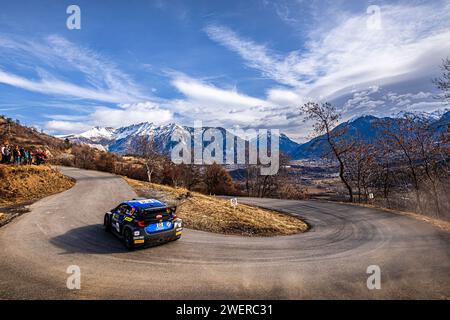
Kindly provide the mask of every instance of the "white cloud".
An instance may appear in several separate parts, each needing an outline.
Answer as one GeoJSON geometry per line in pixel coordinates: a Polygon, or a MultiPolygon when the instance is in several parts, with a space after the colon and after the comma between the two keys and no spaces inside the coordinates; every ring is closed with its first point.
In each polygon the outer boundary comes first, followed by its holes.
{"type": "Polygon", "coordinates": [[[83,117],[83,122],[78,116],[48,115],[52,120],[46,123],[45,128],[51,132],[64,133],[79,133],[87,130],[95,126],[110,127],[119,127],[126,126],[140,122],[151,122],[157,125],[169,123],[173,120],[173,115],[172,111],[163,108],[152,102],[140,102],[142,103],[123,104],[116,108],[100,106],[95,107],[93,112],[83,117]]]}
{"type": "MultiPolygon", "coordinates": [[[[393,93],[385,97],[375,97],[377,90],[370,89],[417,79],[429,80],[441,61],[450,51],[450,4],[434,3],[426,4],[387,5],[381,7],[382,30],[368,30],[366,24],[368,17],[364,10],[357,14],[343,13],[332,8],[315,22],[320,24],[310,30],[308,41],[298,44],[299,49],[288,52],[278,52],[265,45],[241,36],[228,27],[217,25],[208,25],[204,30],[211,39],[240,56],[246,65],[259,71],[264,76],[277,82],[276,86],[266,89],[266,95],[257,97],[180,74],[171,76],[171,84],[184,96],[178,99],[164,100],[148,96],[132,78],[107,58],[88,48],[79,46],[59,36],[51,36],[39,41],[13,39],[0,35],[0,82],[27,90],[51,95],[113,103],[119,106],[113,107],[91,105],[83,123],[77,118],[54,117],[46,126],[50,130],[80,131],[87,126],[99,125],[116,127],[144,121],[160,124],[176,120],[192,126],[192,120],[200,119],[209,125],[230,126],[274,127],[301,126],[301,121],[297,117],[297,107],[309,99],[330,100],[349,97],[342,110],[349,115],[382,111],[386,100],[393,99],[388,108],[432,108],[431,93],[423,92],[404,94],[393,93]],[[15,65],[13,71],[6,69],[5,65],[15,65]],[[70,71],[70,78],[65,77],[65,71],[70,71]],[[73,70],[81,77],[72,77],[73,70]]],[[[290,18],[289,8],[279,7],[277,13],[289,23],[297,23],[290,18]]],[[[150,65],[141,65],[143,69],[150,65]]]]}
{"type": "Polygon", "coordinates": [[[295,60],[295,53],[285,58],[270,51],[267,47],[246,39],[241,38],[237,34],[227,27],[215,25],[210,25],[205,28],[205,31],[210,38],[237,53],[245,60],[248,66],[259,70],[266,76],[286,85],[296,86],[300,84],[297,78],[297,74],[291,70],[291,66],[292,60],[295,60]]]}
{"type": "Polygon", "coordinates": [[[416,93],[411,92],[407,93],[399,93],[391,91],[385,93],[378,87],[372,87],[366,90],[355,91],[349,99],[344,104],[340,110],[343,115],[343,120],[345,120],[368,114],[376,116],[391,116],[404,111],[418,111],[433,112],[443,108],[444,107],[443,103],[435,99],[433,94],[429,92],[420,91],[416,93]]]}
{"type": "MultiPolygon", "coordinates": [[[[291,88],[285,88],[300,96],[318,99],[333,99],[348,93],[352,90],[359,89],[375,84],[385,85],[408,80],[429,77],[437,68],[442,58],[450,53],[450,4],[446,2],[420,5],[381,6],[382,29],[378,30],[367,28],[367,16],[365,12],[358,14],[339,14],[338,9],[332,13],[338,18],[333,27],[319,35],[315,32],[313,38],[305,44],[306,50],[286,53],[274,53],[265,46],[241,37],[227,27],[213,25],[206,28],[206,32],[211,39],[240,55],[247,65],[258,70],[264,75],[291,88]]],[[[333,20],[333,17],[322,17],[327,20],[333,20]]]]}
{"type": "Polygon", "coordinates": [[[425,92],[421,91],[417,93],[413,93],[399,94],[394,92],[390,92],[385,96],[388,100],[397,104],[404,104],[405,101],[409,101],[413,100],[422,99],[432,98],[433,94],[430,92],[425,92]]]}
{"type": "Polygon", "coordinates": [[[263,100],[251,97],[240,93],[234,90],[226,90],[218,88],[210,84],[206,84],[198,80],[190,78],[186,76],[178,76],[171,82],[178,90],[191,100],[200,103],[207,103],[210,105],[217,105],[230,108],[238,107],[243,108],[248,107],[263,106],[268,104],[263,100]]]}
{"type": "Polygon", "coordinates": [[[81,122],[59,121],[61,120],[53,120],[46,123],[45,128],[50,132],[64,133],[65,134],[77,133],[85,131],[91,128],[92,127],[88,124],[81,122]]]}
{"type": "Polygon", "coordinates": [[[115,127],[125,126],[140,122],[151,122],[157,125],[167,123],[171,121],[173,116],[172,111],[162,108],[158,105],[152,102],[139,102],[141,103],[125,104],[119,106],[121,107],[117,109],[102,107],[97,108],[90,116],[91,121],[96,125],[115,127]]]}
{"type": "Polygon", "coordinates": [[[31,80],[0,70],[0,83],[6,84],[30,91],[47,94],[51,94],[69,97],[73,97],[94,100],[117,103],[129,101],[130,97],[127,95],[123,96],[117,93],[113,94],[112,93],[84,87],[54,79],[49,79],[31,80]]]}
{"type": "MultiPolygon", "coordinates": [[[[64,115],[48,115],[52,120],[44,124],[47,130],[54,133],[77,133],[93,126],[109,126],[118,127],[132,124],[137,122],[148,121],[157,124],[168,122],[172,119],[172,111],[161,108],[155,102],[149,102],[147,97],[129,75],[122,71],[112,62],[107,58],[89,49],[77,45],[59,36],[52,35],[39,42],[19,38],[14,40],[0,35],[0,53],[7,58],[0,62],[0,66],[7,63],[8,67],[16,66],[16,70],[27,71],[27,77],[0,69],[0,83],[9,85],[26,90],[57,97],[84,100],[90,100],[117,104],[117,107],[111,107],[101,106],[84,103],[78,111],[83,111],[83,115],[70,116],[64,115]],[[62,80],[65,72],[69,72],[71,78],[78,79],[78,83],[62,80]],[[34,77],[30,76],[34,71],[34,77]]],[[[56,104],[66,106],[67,103],[62,102],[56,104]]],[[[49,100],[48,105],[55,104],[49,100]]]]}
{"type": "Polygon", "coordinates": [[[356,115],[366,114],[370,114],[374,115],[379,114],[378,107],[385,105],[385,101],[381,99],[374,100],[370,96],[378,92],[380,88],[377,86],[373,86],[366,90],[359,91],[355,91],[350,99],[347,100],[343,106],[340,111],[343,115],[343,118],[346,119],[352,117],[356,115]]]}
{"type": "Polygon", "coordinates": [[[269,89],[267,92],[267,99],[275,104],[289,106],[299,106],[304,102],[304,98],[294,91],[280,88],[275,88],[273,89],[269,89]]]}
{"type": "Polygon", "coordinates": [[[273,102],[243,94],[235,90],[230,90],[219,88],[209,83],[183,75],[177,74],[171,82],[186,98],[167,102],[179,114],[183,114],[183,121],[188,125],[193,125],[193,120],[202,120],[204,124],[210,126],[233,127],[237,126],[252,127],[261,127],[266,128],[283,124],[286,120],[286,116],[284,112],[279,112],[279,107],[273,102]]]}
{"type": "Polygon", "coordinates": [[[144,95],[131,77],[122,71],[113,63],[106,58],[95,52],[89,49],[78,46],[59,36],[52,35],[47,38],[50,46],[55,55],[62,58],[69,64],[84,74],[90,84],[96,88],[106,90],[112,93],[117,93],[122,97],[128,97],[128,100],[138,97],[142,99],[144,95]]]}
{"type": "Polygon", "coordinates": [[[78,46],[62,37],[54,35],[45,38],[38,42],[21,38],[12,39],[0,34],[0,53],[2,57],[1,66],[7,63],[9,67],[14,66],[27,72],[34,71],[36,77],[32,78],[30,74],[26,77],[10,72],[5,71],[0,68],[0,82],[26,90],[52,95],[117,103],[134,102],[149,99],[127,74],[123,72],[107,58],[89,49],[78,46]],[[59,72],[69,71],[77,71],[84,81],[80,84],[60,79],[54,75],[54,71],[59,72]]]}
{"type": "Polygon", "coordinates": [[[414,103],[413,103],[409,106],[408,110],[413,111],[423,111],[432,113],[441,110],[441,112],[444,108],[444,107],[442,103],[437,101],[422,101],[414,103]]]}

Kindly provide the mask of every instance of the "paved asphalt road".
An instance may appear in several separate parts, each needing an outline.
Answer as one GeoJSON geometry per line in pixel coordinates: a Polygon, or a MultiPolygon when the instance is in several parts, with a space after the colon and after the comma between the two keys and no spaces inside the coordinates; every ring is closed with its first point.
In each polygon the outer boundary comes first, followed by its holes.
{"type": "Polygon", "coordinates": [[[76,299],[93,298],[146,299],[160,298],[164,299],[239,298],[259,299],[270,298],[294,299],[303,298],[337,299],[360,298],[425,298],[442,299],[450,297],[450,236],[428,224],[402,216],[369,209],[323,202],[249,199],[245,201],[299,215],[313,226],[309,232],[293,236],[266,238],[246,238],[186,230],[180,241],[148,249],[127,252],[121,242],[112,235],[104,232],[101,227],[104,212],[123,200],[133,198],[135,194],[121,178],[104,173],[62,167],[64,173],[77,179],[75,187],[63,193],[51,196],[32,205],[32,212],[26,214],[0,229],[0,298],[76,299]],[[68,265],[78,265],[81,269],[81,290],[66,289],[67,269],[68,265]],[[381,269],[381,290],[368,290],[366,268],[370,265],[378,265],[381,269]]]}

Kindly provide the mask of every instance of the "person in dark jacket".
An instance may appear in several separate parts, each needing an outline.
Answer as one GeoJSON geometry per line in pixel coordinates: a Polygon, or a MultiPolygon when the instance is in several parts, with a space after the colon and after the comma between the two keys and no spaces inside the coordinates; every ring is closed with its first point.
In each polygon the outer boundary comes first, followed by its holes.
{"type": "Polygon", "coordinates": [[[20,147],[19,152],[20,152],[19,159],[19,164],[26,164],[26,154],[25,149],[24,147],[20,147]]]}
{"type": "Polygon", "coordinates": [[[12,156],[13,154],[13,160],[14,164],[20,164],[20,151],[18,146],[14,146],[16,147],[13,147],[12,156]]]}
{"type": "Polygon", "coordinates": [[[44,164],[47,157],[45,152],[46,151],[38,149],[40,150],[37,150],[36,155],[35,153],[36,159],[36,164],[39,165],[44,164]]]}
{"type": "Polygon", "coordinates": [[[33,164],[33,156],[32,151],[30,148],[28,151],[28,164],[31,165],[33,164]]]}

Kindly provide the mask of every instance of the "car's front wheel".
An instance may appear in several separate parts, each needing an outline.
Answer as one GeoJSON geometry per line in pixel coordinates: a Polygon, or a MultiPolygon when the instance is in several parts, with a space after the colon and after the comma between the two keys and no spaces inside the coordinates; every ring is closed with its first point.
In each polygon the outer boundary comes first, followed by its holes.
{"type": "Polygon", "coordinates": [[[106,232],[110,232],[111,230],[111,225],[110,218],[108,214],[105,214],[104,219],[104,229],[106,232]]]}
{"type": "Polygon", "coordinates": [[[124,230],[124,240],[126,248],[131,251],[132,250],[134,250],[134,243],[132,234],[130,228],[129,230],[128,228],[124,230]]]}

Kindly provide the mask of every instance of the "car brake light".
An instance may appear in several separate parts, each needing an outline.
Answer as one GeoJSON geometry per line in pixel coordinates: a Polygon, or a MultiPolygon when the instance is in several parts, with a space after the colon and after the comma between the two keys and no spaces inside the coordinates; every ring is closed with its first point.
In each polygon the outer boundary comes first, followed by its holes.
{"type": "Polygon", "coordinates": [[[144,226],[145,228],[145,221],[141,220],[138,220],[137,222],[138,226],[143,228],[144,226]]]}

